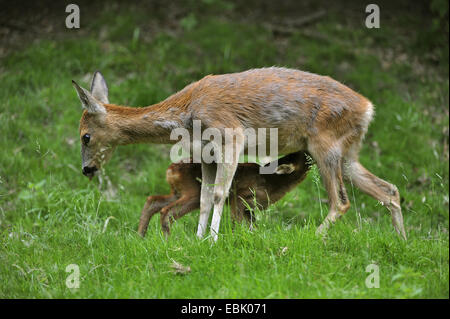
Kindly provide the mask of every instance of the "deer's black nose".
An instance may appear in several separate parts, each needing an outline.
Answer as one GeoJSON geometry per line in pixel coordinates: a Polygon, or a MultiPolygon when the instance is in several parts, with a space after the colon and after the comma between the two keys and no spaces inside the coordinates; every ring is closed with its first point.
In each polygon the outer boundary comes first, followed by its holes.
{"type": "Polygon", "coordinates": [[[83,166],[82,173],[86,176],[92,176],[95,172],[96,171],[98,170],[95,166],[91,167],[85,166],[84,168],[83,166]]]}

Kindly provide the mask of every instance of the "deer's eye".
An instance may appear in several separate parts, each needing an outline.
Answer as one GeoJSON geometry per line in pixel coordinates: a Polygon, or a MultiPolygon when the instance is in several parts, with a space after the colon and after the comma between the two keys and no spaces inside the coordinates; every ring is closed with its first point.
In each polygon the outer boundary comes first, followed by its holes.
{"type": "Polygon", "coordinates": [[[90,139],[90,134],[84,134],[82,137],[82,141],[84,145],[87,145],[89,143],[90,139]]]}

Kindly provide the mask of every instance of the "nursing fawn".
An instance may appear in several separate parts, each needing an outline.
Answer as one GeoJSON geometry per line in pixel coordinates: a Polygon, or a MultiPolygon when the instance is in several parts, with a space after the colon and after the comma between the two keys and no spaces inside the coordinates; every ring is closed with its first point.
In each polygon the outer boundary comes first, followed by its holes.
{"type": "MultiPolygon", "coordinates": [[[[245,220],[251,227],[254,222],[253,210],[256,208],[265,209],[271,204],[275,203],[304,180],[310,167],[306,154],[302,152],[297,152],[281,158],[277,161],[277,167],[274,174],[259,174],[260,165],[253,163],[240,163],[235,174],[229,197],[231,216],[234,221],[239,222],[245,220]]],[[[166,179],[171,189],[171,193],[167,195],[154,195],[148,197],[141,214],[138,232],[141,236],[145,235],[150,220],[154,214],[160,212],[160,219],[162,230],[167,236],[170,232],[170,223],[175,220],[196,209],[200,208],[201,178],[201,163],[187,163],[179,162],[170,164],[166,172],[166,179]]]]}
{"type": "Polygon", "coordinates": [[[109,104],[107,87],[102,75],[97,71],[93,79],[90,92],[73,83],[85,110],[80,121],[80,136],[82,143],[82,172],[90,178],[108,159],[116,146],[134,143],[158,143],[173,144],[178,141],[171,139],[171,131],[177,127],[192,131],[194,121],[200,121],[202,130],[213,128],[220,131],[225,138],[219,144],[220,148],[233,150],[232,158],[224,158],[223,151],[217,153],[216,164],[201,160],[202,179],[200,201],[200,214],[197,236],[203,237],[212,207],[214,212],[211,224],[211,235],[216,241],[224,203],[228,195],[238,163],[238,155],[250,147],[245,134],[246,129],[272,128],[278,131],[278,154],[287,154],[306,150],[316,162],[328,194],[329,204],[329,213],[318,229],[318,234],[324,234],[330,225],[346,212],[350,206],[344,182],[348,181],[383,204],[391,213],[393,225],[399,234],[406,239],[401,210],[399,193],[396,186],[377,177],[361,165],[358,154],[363,140],[374,113],[374,107],[368,99],[329,77],[287,68],[272,67],[220,75],[209,75],[193,83],[159,103],[148,107],[134,108],[109,104]],[[227,129],[233,129],[233,139],[227,139],[227,129]]]}

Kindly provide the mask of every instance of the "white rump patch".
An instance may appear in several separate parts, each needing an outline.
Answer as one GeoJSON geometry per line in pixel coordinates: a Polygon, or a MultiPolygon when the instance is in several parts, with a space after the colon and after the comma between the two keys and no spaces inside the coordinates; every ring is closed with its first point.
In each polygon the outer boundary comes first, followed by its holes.
{"type": "Polygon", "coordinates": [[[373,104],[369,101],[367,105],[367,109],[365,113],[364,112],[363,121],[363,125],[366,131],[368,127],[373,118],[374,114],[374,108],[373,104]]]}

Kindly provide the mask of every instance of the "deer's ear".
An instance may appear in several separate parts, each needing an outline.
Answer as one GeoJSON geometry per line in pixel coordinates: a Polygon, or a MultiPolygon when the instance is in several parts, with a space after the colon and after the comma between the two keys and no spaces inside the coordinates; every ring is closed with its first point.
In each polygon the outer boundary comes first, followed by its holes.
{"type": "Polygon", "coordinates": [[[295,169],[294,165],[292,164],[280,164],[276,169],[275,174],[288,174],[292,173],[295,169]]]}
{"type": "Polygon", "coordinates": [[[102,113],[106,114],[106,110],[104,106],[88,91],[79,86],[75,81],[71,81],[74,86],[76,90],[82,104],[82,107],[88,111],[90,113],[96,114],[98,113],[102,113]]]}
{"type": "Polygon", "coordinates": [[[91,92],[94,97],[98,100],[104,103],[109,104],[108,93],[108,88],[106,84],[106,82],[102,74],[98,71],[97,70],[94,74],[91,85],[91,92]]]}

